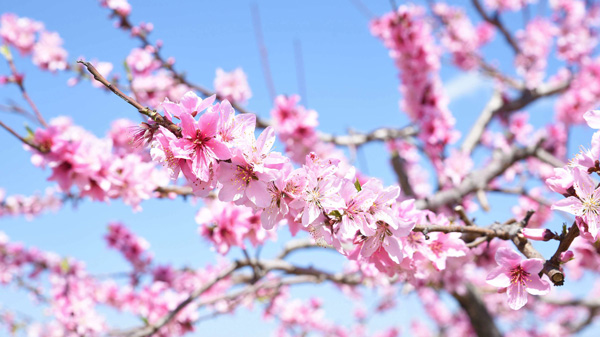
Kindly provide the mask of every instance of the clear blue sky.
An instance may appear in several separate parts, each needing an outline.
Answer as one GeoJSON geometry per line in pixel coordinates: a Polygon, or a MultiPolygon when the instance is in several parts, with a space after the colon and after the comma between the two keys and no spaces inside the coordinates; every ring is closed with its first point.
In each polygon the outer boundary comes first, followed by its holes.
{"type": "MultiPolygon", "coordinates": [[[[294,39],[302,43],[308,106],[319,111],[321,131],[345,134],[349,128],[366,131],[382,126],[404,127],[409,121],[398,109],[399,100],[397,71],[382,44],[368,32],[368,20],[349,0],[313,1],[258,1],[263,33],[277,93],[290,94],[298,92],[294,54],[294,39]]],[[[14,240],[84,261],[92,274],[127,270],[127,266],[117,252],[107,250],[103,238],[108,221],[120,220],[149,241],[157,262],[198,267],[215,261],[215,255],[197,235],[193,218],[199,206],[178,200],[143,202],[144,213],[133,213],[130,208],[115,200],[109,205],[85,201],[75,208],[68,204],[56,214],[46,214],[30,222],[22,218],[1,218],[0,228],[14,240]]],[[[272,106],[262,73],[251,17],[251,1],[132,1],[132,22],[153,22],[155,29],[150,38],[164,40],[163,55],[176,57],[176,69],[182,70],[195,82],[211,88],[216,68],[233,69],[241,66],[247,74],[253,95],[247,107],[266,118],[272,106]]],[[[97,1],[3,1],[0,12],[11,12],[43,22],[48,30],[60,32],[72,62],[81,56],[114,63],[116,72],[123,74],[122,63],[131,50],[140,44],[118,29],[107,19],[108,10],[100,8],[97,1]]],[[[25,85],[46,119],[62,115],[71,116],[75,122],[98,135],[104,135],[113,119],[125,117],[137,121],[136,111],[116,97],[83,83],[73,88],[65,85],[71,74],[51,74],[37,70],[29,59],[16,58],[17,67],[26,73],[25,85]]],[[[0,135],[0,186],[10,194],[31,194],[53,184],[45,182],[50,173],[30,165],[29,155],[13,137],[2,131],[0,135]]],[[[452,94],[451,109],[457,120],[457,127],[464,135],[491,94],[491,84],[474,74],[462,75],[450,66],[446,56],[442,77],[452,94]]],[[[260,313],[247,314],[243,309],[235,325],[226,317],[199,325],[199,336],[208,331],[210,336],[228,336],[243,331],[253,336],[267,335],[274,325],[262,325],[256,318],[260,313]]],[[[385,150],[380,143],[364,147],[365,160],[358,167],[390,184],[395,181],[385,150]]],[[[343,323],[351,312],[350,305],[327,285],[317,288],[301,287],[294,293],[299,296],[324,295],[330,318],[343,323]]],[[[295,258],[300,262],[338,269],[343,259],[330,253],[325,259],[311,253],[303,253],[295,258]]],[[[401,302],[395,315],[382,318],[386,325],[395,323],[407,327],[408,313],[415,313],[415,300],[401,302]]],[[[0,289],[0,303],[29,313],[33,310],[21,294],[0,289]]],[[[513,203],[498,198],[497,209],[491,214],[476,214],[483,224],[507,218],[513,203]]],[[[547,101],[530,108],[535,125],[545,124],[554,113],[552,103],[547,101]]],[[[484,50],[503,62],[497,63],[504,69],[513,69],[507,50],[500,48],[501,37],[484,50]]],[[[571,143],[573,152],[578,144],[588,145],[592,131],[578,127],[571,143]]],[[[380,15],[390,10],[389,0],[363,1],[374,14],[380,15]]],[[[0,90],[0,102],[10,99],[23,103],[15,86],[2,86],[0,90]]],[[[24,119],[1,114],[0,119],[20,130],[24,119]]],[[[113,318],[115,323],[125,326],[140,322],[134,319],[113,318]]],[[[283,240],[276,244],[270,243],[265,254],[275,252],[283,240]]],[[[521,18],[511,16],[507,22],[519,28],[521,18]]],[[[8,73],[7,66],[0,61],[0,73],[8,73]]],[[[560,226],[560,218],[555,216],[553,225],[560,226]]]]}

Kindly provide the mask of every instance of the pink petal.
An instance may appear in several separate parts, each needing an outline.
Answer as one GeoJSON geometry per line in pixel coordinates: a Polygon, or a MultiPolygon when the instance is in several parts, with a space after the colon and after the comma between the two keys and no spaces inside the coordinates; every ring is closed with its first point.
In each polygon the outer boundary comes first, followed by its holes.
{"type": "Polygon", "coordinates": [[[495,255],[495,259],[497,263],[501,266],[510,267],[517,264],[521,261],[521,257],[518,253],[514,252],[511,248],[503,247],[498,249],[495,255]]]}
{"type": "Polygon", "coordinates": [[[305,205],[304,209],[304,213],[302,218],[302,222],[304,226],[307,226],[311,224],[317,219],[320,214],[321,210],[320,209],[315,203],[310,202],[305,205]]]}
{"type": "Polygon", "coordinates": [[[508,275],[508,270],[505,268],[500,266],[495,268],[487,275],[486,280],[487,283],[495,287],[502,288],[506,288],[511,284],[510,279],[508,275]]]}
{"type": "Polygon", "coordinates": [[[180,105],[173,102],[168,101],[165,97],[165,101],[161,104],[166,114],[171,117],[175,117],[180,119],[180,116],[183,111],[180,105]]]}
{"type": "Polygon", "coordinates": [[[231,158],[231,152],[229,148],[223,143],[215,139],[212,139],[206,144],[213,152],[216,158],[222,160],[226,160],[231,158]]]}
{"type": "Polygon", "coordinates": [[[579,216],[581,213],[582,202],[577,198],[572,196],[558,201],[551,206],[551,209],[555,210],[559,210],[573,214],[579,216]]]}
{"type": "Polygon", "coordinates": [[[600,129],[600,110],[590,110],[592,111],[587,111],[583,116],[587,123],[589,127],[593,128],[594,129],[600,129]]]}
{"type": "Polygon", "coordinates": [[[545,295],[549,293],[550,289],[550,284],[545,280],[541,280],[539,276],[536,273],[535,275],[531,275],[529,280],[526,285],[526,291],[531,294],[534,295],[545,295]]]}
{"type": "Polygon", "coordinates": [[[508,300],[509,307],[514,310],[517,310],[523,307],[527,302],[527,293],[524,286],[520,282],[510,285],[507,290],[508,300]]]}
{"type": "Polygon", "coordinates": [[[182,133],[184,137],[193,138],[197,137],[196,136],[196,123],[193,117],[189,114],[184,112],[179,117],[182,121],[181,125],[182,129],[182,133]]]}
{"type": "Polygon", "coordinates": [[[574,184],[573,186],[579,198],[586,198],[590,196],[594,192],[595,188],[595,184],[587,172],[576,168],[573,171],[574,180],[574,184]]]}
{"type": "Polygon", "coordinates": [[[275,135],[275,130],[271,127],[267,127],[260,135],[257,140],[256,143],[256,148],[259,154],[267,154],[271,149],[275,141],[276,136],[275,135]]]}
{"type": "Polygon", "coordinates": [[[368,237],[363,243],[363,245],[361,249],[361,255],[364,257],[369,257],[379,249],[381,245],[381,242],[377,236],[371,236],[373,237],[368,237]]]}
{"type": "Polygon", "coordinates": [[[398,238],[397,238],[393,236],[388,236],[384,239],[383,246],[384,248],[387,252],[391,259],[395,262],[399,264],[402,260],[403,259],[403,255],[402,246],[398,238]]]}
{"type": "Polygon", "coordinates": [[[533,275],[537,274],[542,270],[544,262],[542,259],[532,258],[533,259],[528,259],[521,262],[521,267],[522,265],[523,270],[533,275]]]}
{"type": "Polygon", "coordinates": [[[183,95],[180,100],[181,105],[183,106],[188,113],[195,115],[198,111],[197,107],[198,105],[201,100],[193,91],[189,91],[183,95]]]}
{"type": "Polygon", "coordinates": [[[204,137],[211,138],[215,136],[217,132],[218,121],[219,117],[218,113],[214,112],[207,112],[200,116],[198,123],[198,128],[201,130],[204,137]]]}
{"type": "Polygon", "coordinates": [[[199,112],[204,110],[210,106],[212,105],[216,98],[216,94],[214,94],[206,98],[199,104],[197,108],[199,112]]]}
{"type": "Polygon", "coordinates": [[[269,206],[271,202],[271,194],[268,192],[266,183],[262,181],[258,180],[251,180],[248,185],[246,189],[246,195],[250,201],[256,205],[257,207],[264,208],[269,206]]]}

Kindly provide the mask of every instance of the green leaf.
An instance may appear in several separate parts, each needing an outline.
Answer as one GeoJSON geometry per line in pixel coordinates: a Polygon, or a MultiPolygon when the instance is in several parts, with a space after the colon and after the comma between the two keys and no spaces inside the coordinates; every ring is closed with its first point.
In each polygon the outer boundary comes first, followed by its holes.
{"type": "Polygon", "coordinates": [[[0,48],[0,54],[1,54],[9,61],[13,60],[12,59],[12,55],[10,51],[10,50],[7,45],[2,45],[0,48]]]}
{"type": "Polygon", "coordinates": [[[358,179],[357,178],[354,184],[354,185],[356,189],[356,190],[360,192],[362,189],[362,187],[358,179]]]}
{"type": "Polygon", "coordinates": [[[342,215],[338,210],[334,210],[329,213],[329,216],[335,217],[337,220],[341,221],[342,215]]]}
{"type": "Polygon", "coordinates": [[[70,268],[69,263],[67,258],[63,258],[61,261],[60,266],[63,273],[67,273],[68,272],[70,268]]]}

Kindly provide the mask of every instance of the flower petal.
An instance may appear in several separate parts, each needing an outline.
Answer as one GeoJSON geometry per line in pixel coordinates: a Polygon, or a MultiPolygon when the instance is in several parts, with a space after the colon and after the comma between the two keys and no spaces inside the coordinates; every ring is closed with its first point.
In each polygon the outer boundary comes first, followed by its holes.
{"type": "Polygon", "coordinates": [[[507,291],[508,299],[508,304],[511,309],[517,310],[523,307],[527,302],[527,293],[524,286],[519,282],[517,282],[508,287],[507,291]]]}

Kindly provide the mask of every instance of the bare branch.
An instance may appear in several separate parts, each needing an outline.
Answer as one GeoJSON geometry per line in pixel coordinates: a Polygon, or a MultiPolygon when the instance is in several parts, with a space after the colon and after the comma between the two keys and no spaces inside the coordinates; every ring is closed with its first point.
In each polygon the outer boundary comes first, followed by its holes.
{"type": "Polygon", "coordinates": [[[367,133],[353,133],[349,135],[343,135],[339,136],[323,133],[319,134],[319,138],[321,141],[335,143],[333,144],[344,146],[355,146],[364,144],[373,141],[384,141],[401,138],[409,138],[417,135],[418,131],[414,126],[407,126],[401,129],[385,128],[379,128],[367,133]]]}
{"type": "Polygon", "coordinates": [[[511,34],[501,21],[499,15],[496,13],[493,18],[487,14],[484,9],[479,0],[472,0],[473,5],[482,18],[487,22],[497,27],[501,33],[504,37],[507,43],[509,44],[516,54],[518,54],[521,52],[518,44],[511,34]]]}
{"type": "Polygon", "coordinates": [[[465,286],[466,290],[464,294],[453,293],[452,295],[458,302],[462,308],[467,314],[470,320],[472,326],[478,337],[501,337],[502,335],[495,323],[493,317],[488,310],[485,304],[475,288],[470,283],[465,286]]]}
{"type": "Polygon", "coordinates": [[[535,144],[524,148],[516,147],[511,148],[508,152],[497,152],[493,159],[483,168],[473,171],[463,179],[459,185],[453,188],[437,192],[433,196],[416,201],[416,206],[421,209],[426,209],[435,210],[443,206],[450,206],[460,202],[465,196],[478,190],[485,190],[490,182],[495,178],[499,176],[508,168],[518,161],[531,157],[537,154],[539,150],[539,144],[535,144]]]}
{"type": "Polygon", "coordinates": [[[119,97],[134,107],[142,114],[147,116],[153,120],[158,124],[164,127],[170,131],[178,137],[182,136],[180,127],[165,118],[159,114],[155,111],[149,108],[142,105],[134,99],[124,94],[121,90],[114,86],[103,77],[95,68],[92,64],[86,61],[80,60],[76,62],[83,64],[93,76],[97,80],[119,97]]]}
{"type": "Polygon", "coordinates": [[[44,149],[43,149],[38,145],[29,140],[24,138],[21,136],[11,128],[5,124],[1,121],[0,122],[0,127],[4,128],[6,130],[11,134],[17,138],[23,143],[35,149],[41,153],[45,153],[49,151],[44,149]]]}

